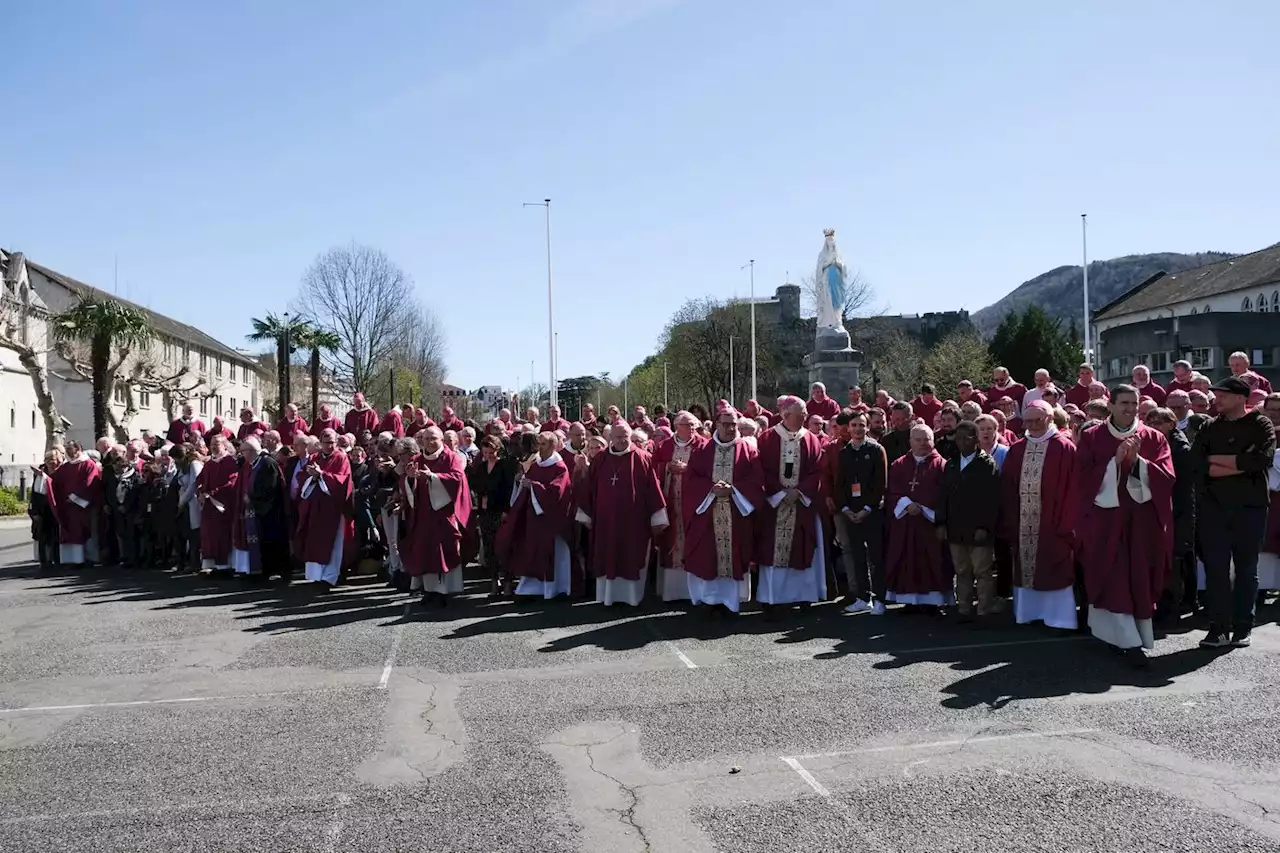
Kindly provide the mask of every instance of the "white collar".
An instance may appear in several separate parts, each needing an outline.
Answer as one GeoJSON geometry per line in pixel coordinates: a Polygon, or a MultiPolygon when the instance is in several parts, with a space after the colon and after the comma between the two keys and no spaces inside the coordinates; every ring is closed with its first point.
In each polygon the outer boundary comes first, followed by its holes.
{"type": "Polygon", "coordinates": [[[1000,389],[1004,389],[1009,387],[1014,384],[1014,383],[1011,377],[1008,377],[1003,384],[998,382],[993,382],[993,387],[1000,389]]]}
{"type": "Polygon", "coordinates": [[[422,453],[423,458],[429,461],[434,461],[441,457],[446,447],[442,444],[440,449],[433,454],[422,453]]]}
{"type": "Polygon", "coordinates": [[[1105,422],[1108,429],[1113,436],[1119,438],[1123,438],[1131,436],[1138,430],[1139,422],[1136,417],[1131,427],[1126,430],[1122,430],[1115,425],[1110,417],[1105,422]]]}
{"type": "Polygon", "coordinates": [[[973,460],[976,456],[979,451],[975,449],[975,452],[966,456],[959,457],[962,462],[969,462],[973,460]]]}
{"type": "Polygon", "coordinates": [[[802,426],[794,433],[786,429],[785,424],[780,422],[772,428],[778,435],[784,438],[798,439],[802,438],[807,431],[806,427],[802,426]]]}
{"type": "Polygon", "coordinates": [[[1029,441],[1035,443],[1042,443],[1047,441],[1059,432],[1056,425],[1051,422],[1048,426],[1044,435],[1037,437],[1033,436],[1028,432],[1025,437],[1029,441]]]}
{"type": "Polygon", "coordinates": [[[912,457],[918,465],[927,459],[933,454],[931,454],[924,456],[916,456],[912,453],[912,457]]]}
{"type": "Polygon", "coordinates": [[[562,461],[561,457],[558,452],[553,452],[553,454],[545,460],[540,458],[536,460],[537,467],[550,467],[562,461]]]}
{"type": "Polygon", "coordinates": [[[735,436],[731,441],[725,442],[720,440],[717,432],[713,432],[712,437],[717,446],[726,447],[734,445],[740,440],[741,436],[735,436]]]}
{"type": "Polygon", "coordinates": [[[632,451],[633,447],[629,439],[625,449],[621,451],[615,451],[611,445],[610,446],[607,451],[614,456],[623,456],[632,451]]]}
{"type": "Polygon", "coordinates": [[[673,435],[673,439],[677,445],[682,447],[690,445],[693,441],[696,434],[691,436],[687,441],[682,441],[678,435],[673,435]]]}

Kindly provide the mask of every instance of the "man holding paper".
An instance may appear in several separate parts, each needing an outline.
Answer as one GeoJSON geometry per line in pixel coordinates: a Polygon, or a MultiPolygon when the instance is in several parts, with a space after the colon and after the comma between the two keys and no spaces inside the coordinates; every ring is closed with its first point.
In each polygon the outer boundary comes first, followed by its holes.
{"type": "Polygon", "coordinates": [[[102,502],[101,471],[98,463],[84,453],[82,445],[75,441],[66,441],[67,460],[52,473],[52,484],[56,501],[54,510],[58,521],[60,542],[60,563],[70,566],[82,565],[96,557],[93,539],[94,530],[93,519],[98,516],[102,502]]]}
{"type": "Polygon", "coordinates": [[[294,541],[294,553],[304,564],[305,578],[324,593],[338,585],[348,541],[354,543],[354,525],[348,510],[353,490],[350,464],[346,453],[337,447],[337,433],[331,429],[324,429],[319,436],[319,452],[311,455],[302,464],[302,484],[298,492],[297,523],[294,541]]]}
{"type": "Polygon", "coordinates": [[[202,568],[220,572],[231,572],[232,534],[234,501],[239,474],[239,460],[232,451],[230,440],[224,434],[213,437],[210,447],[212,455],[201,471],[197,481],[197,498],[202,506],[201,525],[201,542],[202,568]]]}

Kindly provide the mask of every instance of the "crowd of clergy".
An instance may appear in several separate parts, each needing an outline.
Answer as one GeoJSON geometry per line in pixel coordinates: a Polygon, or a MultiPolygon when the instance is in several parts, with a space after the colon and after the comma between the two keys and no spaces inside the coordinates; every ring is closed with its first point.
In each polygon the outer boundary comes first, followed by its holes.
{"type": "Polygon", "coordinates": [[[217,419],[207,428],[186,404],[166,435],[88,449],[69,441],[38,467],[31,503],[36,554],[44,568],[97,563],[208,572],[258,584],[304,579],[323,592],[369,565],[434,608],[462,592],[465,566],[483,565],[491,599],[592,599],[603,605],[639,606],[646,597],[687,603],[710,618],[732,618],[753,600],[768,620],[834,598],[848,614],[912,613],[983,625],[1011,607],[1013,620],[1061,631],[1087,630],[1137,666],[1145,665],[1159,625],[1199,618],[1207,625],[1202,647],[1248,646],[1259,600],[1280,585],[1280,462],[1274,450],[1280,395],[1235,352],[1231,375],[1215,384],[1180,361],[1165,388],[1140,364],[1129,383],[1107,388],[1085,363],[1066,389],[1041,369],[1029,388],[998,367],[985,390],[965,379],[946,400],[928,383],[909,402],[850,386],[843,404],[815,382],[807,398],[781,396],[772,412],[750,399],[740,411],[723,399],[713,409],[596,411],[587,403],[571,424],[556,405],[515,418],[507,408],[488,424],[464,423],[447,407],[437,422],[420,406],[395,406],[381,415],[358,394],[341,422],[324,406],[310,425],[291,403],[273,426],[245,408],[235,432],[217,419]]]}

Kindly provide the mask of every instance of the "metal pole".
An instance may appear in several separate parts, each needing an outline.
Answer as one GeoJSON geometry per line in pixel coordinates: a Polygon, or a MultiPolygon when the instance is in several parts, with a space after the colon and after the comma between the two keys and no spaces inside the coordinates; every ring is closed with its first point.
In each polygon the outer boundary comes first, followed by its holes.
{"type": "Polygon", "coordinates": [[[664,361],[663,368],[664,366],[663,406],[669,410],[668,391],[668,362],[664,361]]]}
{"type": "Polygon", "coordinates": [[[554,352],[556,369],[553,373],[553,382],[555,382],[555,386],[553,386],[553,392],[551,400],[552,404],[558,405],[558,381],[556,378],[558,375],[558,332],[554,332],[554,352]]]}
{"type": "Polygon", "coordinates": [[[729,401],[731,405],[736,405],[735,383],[734,372],[734,336],[729,336],[729,391],[730,397],[729,401]]]}
{"type": "Polygon", "coordinates": [[[624,403],[623,410],[629,410],[628,389],[628,378],[624,377],[623,387],[624,395],[624,403]]]}
{"type": "Polygon", "coordinates": [[[756,336],[754,282],[754,259],[750,259],[746,267],[750,268],[750,325],[751,385],[751,398],[756,400],[758,396],[757,381],[756,336]]]}
{"type": "Polygon", "coordinates": [[[1092,363],[1090,340],[1090,321],[1089,298],[1087,241],[1087,214],[1081,214],[1082,228],[1082,254],[1083,288],[1084,326],[1083,339],[1084,361],[1092,363]]]}
{"type": "Polygon", "coordinates": [[[556,390],[556,350],[554,326],[553,299],[551,237],[550,214],[551,198],[546,198],[543,202],[535,203],[524,203],[523,206],[543,206],[545,210],[547,270],[549,368],[550,389],[549,394],[549,404],[555,404],[557,399],[556,390]]]}
{"type": "Polygon", "coordinates": [[[283,366],[283,387],[282,392],[285,399],[278,401],[278,414],[283,416],[284,408],[287,404],[291,395],[291,362],[290,339],[289,312],[284,312],[284,325],[283,366]]]}

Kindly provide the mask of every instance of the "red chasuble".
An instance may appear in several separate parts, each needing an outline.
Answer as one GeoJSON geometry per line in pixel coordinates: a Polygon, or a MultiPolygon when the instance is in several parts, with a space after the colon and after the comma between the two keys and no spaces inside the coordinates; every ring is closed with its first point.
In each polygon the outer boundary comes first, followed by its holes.
{"type": "Polygon", "coordinates": [[[1026,386],[1016,382],[1011,382],[1007,385],[1002,387],[993,384],[986,389],[984,411],[988,412],[995,408],[999,400],[1005,398],[1013,399],[1017,404],[1015,411],[1020,411],[1022,402],[1027,390],[1026,386]]]}
{"type": "Polygon", "coordinates": [[[176,445],[191,441],[198,437],[203,438],[207,429],[204,423],[198,419],[193,419],[186,423],[180,418],[172,421],[166,436],[167,441],[176,445]]]}
{"type": "MultiPolygon", "coordinates": [[[[659,551],[659,566],[669,568],[682,568],[686,533],[681,519],[686,518],[685,493],[687,470],[683,476],[675,476],[667,469],[672,461],[678,458],[687,464],[694,452],[708,444],[709,439],[694,433],[688,445],[680,445],[675,438],[661,443],[652,454],[654,470],[662,487],[671,523],[655,543],[659,551]]],[[[701,500],[705,492],[694,501],[701,500]]]]}
{"type": "Polygon", "coordinates": [[[617,454],[610,449],[597,455],[590,466],[584,491],[578,500],[580,521],[584,515],[590,520],[589,569],[596,578],[637,580],[648,561],[652,517],[666,506],[652,458],[647,452],[630,447],[625,453],[617,454]]]}
{"type": "Polygon", "coordinates": [[[1109,420],[1083,431],[1078,440],[1076,485],[1079,507],[1077,538],[1089,604],[1114,613],[1131,614],[1138,619],[1151,619],[1172,563],[1172,490],[1174,474],[1168,442],[1159,431],[1141,424],[1136,428],[1141,440],[1139,456],[1146,461],[1151,501],[1136,503],[1127,487],[1131,469],[1122,469],[1116,478],[1115,508],[1102,508],[1095,504],[1121,439],[1111,433],[1109,420]]]}
{"type": "Polygon", "coordinates": [[[714,439],[705,442],[691,455],[683,489],[683,524],[685,528],[684,568],[687,573],[711,582],[720,576],[741,580],[755,559],[755,525],[753,520],[765,503],[764,479],[758,453],[749,443],[739,439],[728,445],[720,445],[714,439]],[[696,511],[718,480],[734,486],[754,512],[745,516],[733,496],[713,497],[711,506],[700,515],[696,511]]]}
{"type": "Polygon", "coordinates": [[[909,403],[912,407],[913,417],[921,419],[924,424],[932,427],[935,416],[942,410],[942,402],[935,397],[932,403],[926,403],[922,397],[918,396],[909,403]]]}
{"type": "Polygon", "coordinates": [[[404,437],[405,431],[401,413],[393,408],[387,411],[383,416],[378,428],[374,431],[375,435],[381,432],[390,432],[397,438],[404,437]]]}
{"type": "MultiPolygon", "coordinates": [[[[277,423],[275,429],[279,433],[282,447],[292,447],[295,436],[308,434],[308,424],[301,416],[297,416],[293,421],[283,418],[277,423]]],[[[268,430],[266,424],[261,424],[263,433],[268,430]]]]}
{"type": "Polygon", "coordinates": [[[571,425],[565,419],[561,418],[555,421],[549,420],[542,423],[539,428],[539,433],[544,432],[553,432],[560,431],[567,437],[571,425]]]}
{"type": "Polygon", "coordinates": [[[1088,386],[1081,386],[1077,380],[1062,396],[1060,402],[1063,403],[1071,403],[1083,410],[1087,404],[1090,398],[1088,386]]]}
{"type": "Polygon", "coordinates": [[[440,428],[444,431],[452,430],[456,432],[462,430],[465,424],[454,415],[446,415],[440,424],[440,428]]]}
{"type": "Polygon", "coordinates": [[[1189,379],[1183,381],[1175,378],[1168,383],[1165,387],[1166,395],[1171,392],[1176,390],[1180,390],[1188,393],[1194,389],[1193,382],[1189,379]]]}
{"type": "Polygon", "coordinates": [[[241,441],[250,436],[259,436],[271,429],[265,422],[259,421],[252,421],[248,423],[241,423],[238,428],[237,433],[237,438],[241,441]]]}
{"type": "Polygon", "coordinates": [[[1139,397],[1149,397],[1160,406],[1164,406],[1167,399],[1167,392],[1164,388],[1153,381],[1147,383],[1147,385],[1140,387],[1134,386],[1138,390],[1139,397]]]}
{"type": "Polygon", "coordinates": [[[197,490],[208,494],[210,499],[203,504],[200,529],[202,557],[212,561],[218,566],[227,566],[230,560],[234,516],[237,511],[236,499],[239,470],[239,458],[233,454],[228,454],[219,459],[211,459],[205,463],[197,480],[197,490]],[[220,512],[214,504],[215,499],[223,508],[220,512]]]}
{"type": "Polygon", "coordinates": [[[1043,450],[1036,449],[1033,442],[1020,440],[1012,444],[1003,464],[1001,475],[1002,487],[1001,538],[1011,543],[1013,558],[1013,582],[1015,586],[1045,591],[1059,590],[1073,585],[1075,580],[1074,557],[1078,499],[1075,488],[1076,446],[1059,431],[1043,442],[1043,450]],[[1028,481],[1023,483],[1024,471],[1028,481]]]}
{"type": "MultiPolygon", "coordinates": [[[[317,437],[322,433],[324,429],[332,429],[340,435],[343,431],[343,423],[335,417],[331,417],[327,419],[321,418],[316,420],[310,427],[309,434],[317,437]]],[[[282,444],[289,445],[284,443],[282,438],[282,444]]]]}
{"type": "Polygon", "coordinates": [[[205,433],[204,438],[206,446],[211,448],[214,438],[221,436],[230,439],[234,437],[234,433],[228,428],[224,424],[221,417],[215,417],[211,428],[205,433]]]}
{"type": "Polygon", "coordinates": [[[515,502],[504,518],[496,538],[495,549],[502,563],[517,577],[528,577],[540,581],[553,581],[555,576],[555,541],[558,536],[570,544],[572,524],[571,474],[563,459],[558,456],[550,457],[556,460],[550,465],[534,463],[524,475],[526,486],[521,488],[515,502]],[[542,513],[536,511],[534,504],[535,496],[542,513]]]}
{"type": "Polygon", "coordinates": [[[808,570],[812,565],[817,544],[817,524],[822,474],[822,444],[819,437],[803,428],[797,433],[798,451],[793,470],[788,473],[783,456],[785,426],[780,424],[759,435],[757,442],[766,500],[766,504],[758,511],[757,528],[757,565],[808,570]],[[767,499],[794,487],[809,500],[809,505],[798,499],[793,505],[794,513],[780,502],[775,508],[767,499]],[[788,537],[792,540],[790,548],[778,548],[788,537]]]}
{"type": "Polygon", "coordinates": [[[435,425],[434,421],[428,417],[425,421],[421,423],[414,421],[405,426],[405,437],[413,437],[422,430],[435,425]]]}
{"type": "Polygon", "coordinates": [[[346,413],[343,432],[354,435],[359,438],[363,430],[367,429],[376,435],[379,427],[379,419],[377,411],[369,406],[362,409],[351,409],[346,413]]]}
{"type": "Polygon", "coordinates": [[[935,449],[919,463],[911,453],[891,463],[889,468],[885,507],[889,527],[886,566],[886,590],[898,593],[921,594],[932,592],[948,592],[953,588],[943,560],[943,543],[937,539],[936,528],[923,512],[917,515],[904,514],[901,518],[895,517],[895,509],[903,497],[936,511],[940,494],[941,481],[946,462],[935,449]]]}
{"type": "Polygon", "coordinates": [[[59,466],[52,476],[52,485],[55,496],[54,503],[55,516],[59,524],[59,540],[61,544],[74,545],[85,545],[92,536],[92,519],[97,513],[102,504],[102,490],[99,465],[83,453],[77,461],[68,461],[59,466]],[[71,500],[72,494],[89,503],[87,507],[82,507],[71,500]]]}
{"type": "Polygon", "coordinates": [[[400,552],[406,571],[413,576],[428,574],[445,574],[461,565],[461,541],[471,515],[471,498],[466,477],[466,463],[463,455],[444,447],[434,460],[419,454],[409,461],[410,471],[416,471],[420,461],[425,459],[428,468],[435,476],[436,487],[432,488],[433,478],[424,474],[402,478],[401,487],[405,495],[405,533],[400,546],[400,552]],[[448,502],[441,505],[438,500],[433,506],[433,490],[435,495],[447,497],[448,502]]]}
{"type": "Polygon", "coordinates": [[[309,478],[304,472],[301,476],[297,505],[297,524],[294,535],[293,549],[296,557],[304,562],[327,564],[331,560],[336,536],[340,528],[344,531],[344,562],[348,553],[345,546],[353,537],[353,527],[348,510],[353,491],[349,459],[344,451],[336,448],[327,458],[317,452],[300,464],[304,467],[311,462],[317,462],[327,493],[317,483],[303,498],[309,478]]]}

